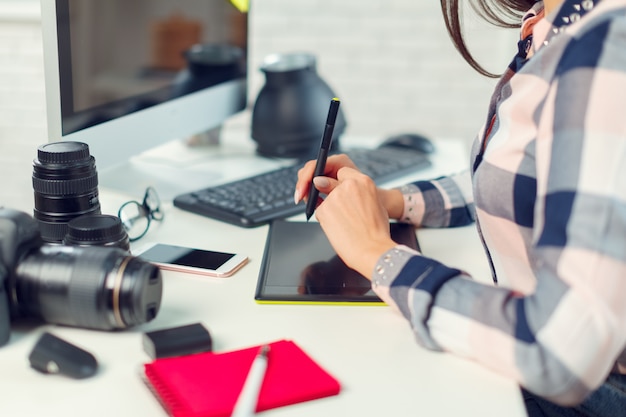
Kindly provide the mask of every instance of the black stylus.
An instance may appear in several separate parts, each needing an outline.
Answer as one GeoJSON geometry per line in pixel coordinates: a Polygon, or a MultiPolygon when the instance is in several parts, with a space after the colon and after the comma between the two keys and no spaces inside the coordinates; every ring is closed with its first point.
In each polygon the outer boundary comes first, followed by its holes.
{"type": "MultiPolygon", "coordinates": [[[[334,128],[340,102],[336,97],[331,100],[325,127],[321,141],[320,148],[317,159],[313,178],[323,175],[328,155],[331,145],[334,128]]],[[[311,180],[306,209],[306,215],[307,221],[309,220],[315,210],[319,193],[311,180]]]]}

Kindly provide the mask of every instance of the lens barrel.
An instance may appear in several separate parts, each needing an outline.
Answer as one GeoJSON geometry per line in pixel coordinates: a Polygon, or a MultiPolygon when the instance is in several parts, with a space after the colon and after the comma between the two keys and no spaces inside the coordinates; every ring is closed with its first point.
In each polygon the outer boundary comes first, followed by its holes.
{"type": "Polygon", "coordinates": [[[93,246],[87,247],[55,245],[43,245],[40,249],[27,255],[16,268],[13,295],[13,304],[19,306],[19,314],[23,316],[39,317],[45,321],[64,325],[103,330],[122,329],[147,322],[155,318],[159,310],[162,296],[162,280],[159,268],[138,258],[130,256],[119,248],[93,246]]]}
{"type": "Polygon", "coordinates": [[[33,174],[32,178],[35,203],[34,218],[38,220],[42,239],[47,242],[54,243],[61,243],[67,232],[67,223],[74,218],[86,214],[100,214],[101,210],[98,195],[98,179],[94,157],[90,155],[88,145],[80,142],[61,141],[44,144],[39,147],[37,157],[33,162],[33,174]]]}

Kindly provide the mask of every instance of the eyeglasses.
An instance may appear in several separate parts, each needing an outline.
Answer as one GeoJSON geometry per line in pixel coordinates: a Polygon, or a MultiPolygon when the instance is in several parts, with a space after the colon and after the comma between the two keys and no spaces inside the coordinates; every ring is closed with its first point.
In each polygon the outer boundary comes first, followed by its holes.
{"type": "Polygon", "coordinates": [[[121,206],[118,212],[118,216],[121,220],[122,224],[126,231],[131,242],[142,238],[148,231],[152,220],[159,221],[163,220],[163,215],[161,208],[160,198],[153,187],[148,187],[145,192],[142,203],[135,201],[128,201],[121,206]]]}

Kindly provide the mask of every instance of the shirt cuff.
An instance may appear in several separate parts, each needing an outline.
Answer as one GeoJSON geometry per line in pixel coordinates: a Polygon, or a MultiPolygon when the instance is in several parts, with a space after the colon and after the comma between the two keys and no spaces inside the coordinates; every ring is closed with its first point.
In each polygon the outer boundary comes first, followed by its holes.
{"type": "Polygon", "coordinates": [[[429,322],[431,311],[435,306],[435,299],[439,291],[446,282],[463,274],[460,270],[447,267],[436,260],[424,257],[417,251],[405,246],[399,245],[384,253],[379,259],[375,267],[372,279],[372,288],[382,301],[395,309],[407,319],[410,323],[417,341],[420,345],[433,350],[442,350],[441,346],[435,341],[430,333],[429,322]]]}
{"type": "Polygon", "coordinates": [[[391,284],[401,271],[410,258],[416,255],[421,255],[420,252],[404,245],[398,245],[389,250],[380,257],[375,267],[372,282],[372,289],[382,301],[391,306],[397,308],[397,305],[390,295],[390,288],[391,284]]]}
{"type": "Polygon", "coordinates": [[[422,224],[425,213],[425,201],[420,189],[415,184],[408,184],[398,188],[403,196],[404,204],[404,208],[401,221],[413,224],[418,226],[422,224]]]}

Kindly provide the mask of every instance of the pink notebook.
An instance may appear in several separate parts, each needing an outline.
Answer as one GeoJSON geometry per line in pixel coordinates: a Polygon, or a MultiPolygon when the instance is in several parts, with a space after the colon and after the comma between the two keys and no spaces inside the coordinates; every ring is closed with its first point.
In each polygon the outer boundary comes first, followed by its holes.
{"type": "MultiPolygon", "coordinates": [[[[144,365],[145,376],[148,384],[170,415],[176,417],[209,417],[230,416],[254,359],[259,350],[260,345],[224,353],[201,353],[177,357],[159,359],[144,365]]],[[[259,396],[257,412],[278,407],[335,395],[340,392],[340,383],[291,340],[281,340],[269,344],[271,348],[268,355],[268,365],[259,396]]]]}

